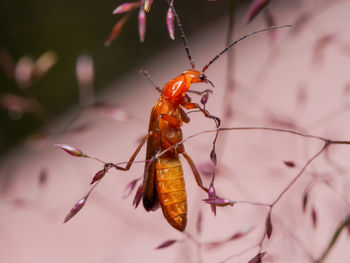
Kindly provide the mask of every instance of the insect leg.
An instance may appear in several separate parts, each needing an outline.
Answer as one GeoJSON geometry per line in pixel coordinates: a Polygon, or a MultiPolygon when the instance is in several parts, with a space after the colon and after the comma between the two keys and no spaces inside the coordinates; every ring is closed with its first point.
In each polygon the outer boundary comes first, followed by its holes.
{"type": "Polygon", "coordinates": [[[181,126],[181,122],[178,118],[168,114],[161,114],[160,117],[160,119],[167,121],[170,125],[176,128],[180,128],[181,126]]]}
{"type": "Polygon", "coordinates": [[[220,126],[221,122],[220,118],[219,118],[215,116],[210,114],[206,109],[202,108],[199,104],[195,103],[188,102],[184,102],[181,104],[184,108],[189,109],[197,109],[201,111],[204,115],[206,117],[214,120],[217,128],[220,126]]]}
{"type": "Polygon", "coordinates": [[[147,139],[149,136],[149,134],[147,134],[142,140],[141,142],[133,154],[125,167],[117,166],[119,165],[114,165],[113,167],[119,170],[121,170],[125,171],[129,170],[134,160],[144,144],[147,140],[147,139]]]}
{"type": "Polygon", "coordinates": [[[190,118],[183,109],[184,108],[179,107],[179,111],[181,115],[182,120],[186,123],[189,123],[190,119],[190,118]]]}
{"type": "Polygon", "coordinates": [[[212,89],[207,89],[203,91],[189,90],[188,89],[187,93],[191,93],[202,96],[203,95],[206,93],[213,93],[212,89]]]}
{"type": "MultiPolygon", "coordinates": [[[[185,120],[179,118],[178,116],[174,116],[169,114],[160,114],[159,117],[159,122],[158,122],[161,127],[158,132],[160,137],[159,145],[163,145],[163,149],[170,147],[179,142],[183,140],[181,129],[182,121],[189,121],[189,120],[188,116],[185,120]],[[161,122],[164,124],[160,125],[161,121],[167,121],[165,122],[161,122]]],[[[171,151],[175,153],[176,155],[183,152],[184,148],[183,144],[180,144],[173,148],[171,151]]],[[[186,113],[184,112],[185,116],[187,116],[186,113]]]]}
{"type": "Polygon", "coordinates": [[[147,79],[150,83],[157,91],[161,93],[161,88],[157,85],[155,83],[149,72],[146,70],[140,70],[140,74],[147,79]]]}
{"type": "Polygon", "coordinates": [[[196,181],[197,185],[203,190],[208,193],[209,189],[204,186],[198,170],[197,169],[191,157],[185,152],[182,153],[185,158],[190,166],[196,181]]]}

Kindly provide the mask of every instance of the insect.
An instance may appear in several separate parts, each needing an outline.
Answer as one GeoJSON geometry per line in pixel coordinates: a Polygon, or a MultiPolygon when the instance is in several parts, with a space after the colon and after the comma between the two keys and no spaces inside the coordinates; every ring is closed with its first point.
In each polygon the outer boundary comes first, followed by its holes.
{"type": "MultiPolygon", "coordinates": [[[[211,64],[238,42],[254,34],[288,26],[273,27],[267,28],[248,34],[233,42],[219,53],[203,67],[200,71],[195,69],[195,65],[191,57],[183,29],[172,3],[169,4],[173,12],[184,43],[186,52],[191,65],[192,69],[187,70],[165,84],[163,89],[156,87],[160,92],[160,96],[153,106],[150,116],[148,134],[145,136],[125,167],[115,166],[120,170],[129,170],[136,156],[147,140],[146,161],[143,182],[141,189],[144,208],[148,211],[154,211],[160,206],[164,216],[167,220],[169,224],[179,231],[184,231],[187,223],[187,200],[182,165],[179,156],[182,155],[188,163],[193,173],[198,186],[207,193],[209,189],[203,185],[200,175],[192,159],[185,151],[184,145],[182,144],[183,136],[181,128],[184,123],[189,123],[190,119],[185,110],[197,110],[203,113],[205,117],[215,120],[216,127],[220,127],[220,119],[212,115],[203,107],[196,103],[191,102],[189,95],[191,85],[197,83],[206,83],[214,86],[204,73],[211,64]],[[157,155],[162,151],[163,155],[157,155]]],[[[146,72],[144,75],[150,79],[146,72]]]]}

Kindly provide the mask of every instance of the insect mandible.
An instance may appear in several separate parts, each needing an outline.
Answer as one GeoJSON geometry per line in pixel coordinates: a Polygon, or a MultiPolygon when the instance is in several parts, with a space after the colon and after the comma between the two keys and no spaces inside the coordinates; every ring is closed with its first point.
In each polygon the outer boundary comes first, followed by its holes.
{"type": "MultiPolygon", "coordinates": [[[[184,231],[187,223],[187,200],[182,165],[179,157],[180,153],[187,161],[194,175],[196,182],[201,189],[208,193],[209,189],[203,185],[200,175],[192,159],[185,151],[184,145],[182,144],[183,136],[181,128],[184,123],[189,123],[190,119],[185,110],[195,109],[203,113],[205,117],[215,120],[216,127],[220,127],[220,119],[212,115],[203,107],[196,103],[191,102],[191,98],[187,95],[192,84],[199,83],[207,83],[214,87],[213,83],[208,79],[204,72],[208,69],[210,65],[237,43],[246,38],[254,34],[285,27],[289,27],[289,25],[279,26],[266,28],[253,32],[242,37],[232,43],[220,52],[203,67],[201,71],[197,70],[190,54],[189,49],[182,25],[171,1],[169,5],[172,10],[185,47],[186,53],[191,65],[191,69],[185,71],[165,84],[163,89],[157,88],[160,92],[160,96],[153,106],[150,117],[148,133],[137,148],[125,167],[115,166],[119,170],[129,170],[135,158],[146,141],[147,141],[146,162],[142,187],[141,186],[143,205],[147,211],[154,211],[160,206],[164,216],[167,220],[169,224],[179,231],[184,231]],[[163,155],[157,155],[162,151],[163,155]]],[[[148,73],[144,73],[149,79],[148,73]]]]}

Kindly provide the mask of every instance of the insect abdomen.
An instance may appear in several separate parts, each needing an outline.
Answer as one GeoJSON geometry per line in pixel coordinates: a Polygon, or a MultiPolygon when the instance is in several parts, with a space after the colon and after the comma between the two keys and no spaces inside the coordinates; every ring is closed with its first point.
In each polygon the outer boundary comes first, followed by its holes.
{"type": "Polygon", "coordinates": [[[187,221],[187,201],[182,166],[178,156],[174,157],[165,157],[158,159],[156,166],[157,173],[156,180],[156,186],[159,200],[164,216],[171,225],[178,230],[182,231],[185,229],[187,221]]]}

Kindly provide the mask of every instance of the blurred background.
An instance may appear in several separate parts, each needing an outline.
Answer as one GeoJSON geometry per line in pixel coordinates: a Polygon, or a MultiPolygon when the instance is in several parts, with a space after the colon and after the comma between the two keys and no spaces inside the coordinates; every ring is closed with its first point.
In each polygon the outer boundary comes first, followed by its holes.
{"type": "MultiPolygon", "coordinates": [[[[136,11],[125,25],[122,34],[112,46],[108,48],[104,45],[112,28],[122,15],[112,15],[112,11],[123,2],[109,0],[99,4],[95,1],[76,1],[72,2],[58,1],[33,1],[29,2],[6,0],[0,2],[0,21],[1,25],[0,48],[0,58],[2,69],[0,73],[1,108],[0,113],[1,128],[0,133],[0,156],[20,141],[24,140],[30,134],[37,132],[43,125],[71,109],[79,100],[79,93],[76,75],[76,64],[79,56],[86,54],[92,57],[95,71],[94,89],[97,94],[131,70],[136,73],[134,78],[141,78],[137,73],[143,61],[151,58],[157,52],[181,43],[172,41],[168,35],[165,20],[167,7],[165,1],[155,1],[151,13],[147,17],[147,29],[146,40],[142,44],[138,39],[138,33],[137,12],[136,11]],[[48,60],[52,59],[54,63],[48,73],[33,80],[29,87],[21,87],[15,76],[16,67],[20,61],[25,70],[46,52],[50,52],[48,60]],[[6,101],[11,100],[3,94],[34,97],[40,105],[40,112],[30,113],[29,110],[10,107],[6,101]]],[[[181,17],[186,26],[186,34],[204,30],[207,24],[218,19],[223,12],[228,6],[228,1],[208,2],[204,1],[178,1],[178,8],[183,10],[181,17]]],[[[117,87],[121,89],[131,89],[134,87],[117,87]]]]}
{"type": "MultiPolygon", "coordinates": [[[[139,42],[137,12],[130,16],[121,33],[108,49],[104,44],[114,25],[122,20],[123,14],[113,16],[112,12],[122,1],[27,2],[3,0],[0,4],[0,156],[0,258],[2,262],[225,262],[250,262],[259,252],[259,244],[265,252],[262,262],[348,262],[349,224],[345,220],[350,214],[349,146],[335,144],[312,162],[302,175],[277,203],[271,214],[273,229],[271,238],[263,240],[268,210],[264,205],[237,204],[232,207],[218,208],[216,218],[202,199],[208,198],[197,186],[187,163],[183,160],[189,209],[187,231],[184,235],[170,227],[159,210],[148,214],[141,206],[136,209],[132,206],[134,192],[123,199],[128,183],[143,175],[145,150],[141,150],[132,168],[126,172],[110,170],[92,193],[83,209],[66,224],[61,224],[75,203],[89,192],[91,179],[103,166],[96,158],[109,162],[124,162],[128,160],[147,131],[150,110],[159,93],[139,74],[139,69],[148,69],[157,85],[162,86],[190,66],[177,30],[175,42],[169,38],[165,19],[168,8],[164,1],[155,0],[147,17],[147,27],[144,43],[139,42]],[[74,146],[93,158],[74,157],[57,148],[54,144],[66,144],[74,146]],[[168,240],[176,240],[169,248],[154,250],[157,246],[168,240]],[[336,242],[331,242],[337,232],[336,242]]],[[[225,47],[227,42],[250,32],[273,25],[293,24],[293,28],[256,35],[242,42],[212,65],[205,73],[215,85],[213,94],[209,94],[207,110],[222,119],[224,127],[269,127],[292,130],[336,140],[350,140],[349,83],[350,33],[347,26],[350,3],[346,0],[275,1],[253,0],[185,1],[177,0],[175,4],[189,41],[191,53],[199,69],[225,47]]],[[[291,134],[259,130],[249,131],[221,132],[217,143],[216,193],[230,199],[270,205],[322,147],[321,141],[291,134]]],[[[186,151],[193,159],[201,173],[205,185],[209,185],[214,170],[209,158],[214,134],[209,132],[185,141],[186,151]]],[[[183,127],[184,137],[215,128],[213,122],[196,113],[190,113],[191,122],[183,127]]],[[[210,87],[201,84],[192,86],[193,90],[201,91],[210,87]]],[[[201,97],[191,93],[193,101],[200,101],[201,97]]]]}

